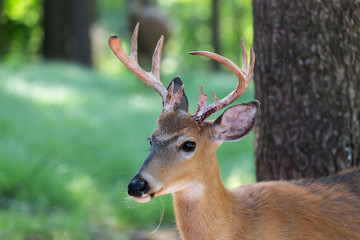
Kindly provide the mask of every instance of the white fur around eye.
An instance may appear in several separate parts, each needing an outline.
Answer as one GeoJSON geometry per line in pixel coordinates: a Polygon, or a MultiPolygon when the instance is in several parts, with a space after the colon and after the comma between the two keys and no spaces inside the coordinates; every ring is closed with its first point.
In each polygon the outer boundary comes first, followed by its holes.
{"type": "Polygon", "coordinates": [[[195,150],[191,152],[179,151],[179,154],[182,156],[184,157],[182,158],[189,159],[195,154],[196,150],[195,148],[195,150]]]}

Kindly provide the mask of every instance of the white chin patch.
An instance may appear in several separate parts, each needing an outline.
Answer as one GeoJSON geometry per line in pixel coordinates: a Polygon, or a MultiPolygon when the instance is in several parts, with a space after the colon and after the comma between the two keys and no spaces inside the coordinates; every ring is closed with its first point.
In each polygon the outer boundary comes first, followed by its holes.
{"type": "Polygon", "coordinates": [[[150,195],[147,195],[143,197],[133,197],[132,195],[133,200],[139,203],[145,203],[150,201],[151,199],[150,195]]]}

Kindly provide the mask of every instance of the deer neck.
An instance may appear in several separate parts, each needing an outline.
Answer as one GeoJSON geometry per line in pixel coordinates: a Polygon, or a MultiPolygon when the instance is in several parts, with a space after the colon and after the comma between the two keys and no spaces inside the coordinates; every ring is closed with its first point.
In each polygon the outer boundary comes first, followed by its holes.
{"type": "Polygon", "coordinates": [[[232,203],[228,191],[223,185],[220,178],[219,169],[216,155],[215,154],[206,161],[206,167],[199,168],[199,176],[198,181],[188,188],[173,194],[173,199],[177,225],[183,239],[227,239],[227,231],[230,225],[229,221],[233,218],[228,214],[231,214],[230,208],[232,203]]]}

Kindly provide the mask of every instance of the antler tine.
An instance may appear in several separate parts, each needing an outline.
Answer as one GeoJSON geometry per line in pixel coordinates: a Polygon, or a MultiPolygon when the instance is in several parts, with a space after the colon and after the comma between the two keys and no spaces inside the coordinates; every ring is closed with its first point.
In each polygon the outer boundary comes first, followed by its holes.
{"type": "Polygon", "coordinates": [[[138,63],[138,49],[137,44],[139,24],[138,22],[135,27],[131,42],[131,53],[129,57],[124,50],[118,36],[111,36],[109,40],[109,45],[114,53],[123,64],[139,78],[149,86],[159,93],[162,98],[163,104],[163,112],[167,112],[174,109],[180,102],[183,91],[183,87],[180,88],[177,93],[173,93],[173,86],[169,92],[160,81],[160,73],[161,55],[163,44],[164,36],[161,36],[158,42],[153,55],[152,62],[152,68],[151,72],[147,72],[140,67],[138,63]]]}
{"type": "Polygon", "coordinates": [[[155,75],[159,80],[160,78],[160,72],[161,56],[163,44],[164,36],[162,35],[159,40],[155,49],[152,60],[152,68],[151,73],[155,75]]]}
{"type": "Polygon", "coordinates": [[[255,63],[255,54],[252,47],[250,47],[250,63],[249,68],[246,74],[247,77],[246,81],[248,86],[250,83],[251,79],[255,63]]]}
{"type": "Polygon", "coordinates": [[[139,22],[138,22],[135,27],[132,37],[131,44],[131,52],[130,59],[134,59],[134,60],[138,65],[138,36],[139,22]]]}
{"type": "Polygon", "coordinates": [[[242,48],[242,57],[243,55],[242,62],[242,70],[246,72],[248,68],[248,63],[247,52],[245,44],[243,38],[241,38],[242,48]]]}
{"type": "Polygon", "coordinates": [[[227,106],[239,98],[247,89],[249,85],[251,79],[255,61],[255,55],[251,47],[250,52],[250,66],[248,67],[246,48],[244,41],[242,39],[243,65],[242,70],[234,63],[230,60],[224,57],[214,53],[205,51],[200,51],[190,52],[190,54],[195,55],[199,55],[203,56],[208,57],[222,64],[231,70],[238,78],[238,83],[236,89],[227,96],[220,100],[217,99],[215,93],[213,92],[214,101],[211,105],[206,105],[206,99],[207,95],[204,94],[202,88],[199,99],[197,111],[192,115],[193,119],[200,123],[203,121],[213,113],[227,106]]]}

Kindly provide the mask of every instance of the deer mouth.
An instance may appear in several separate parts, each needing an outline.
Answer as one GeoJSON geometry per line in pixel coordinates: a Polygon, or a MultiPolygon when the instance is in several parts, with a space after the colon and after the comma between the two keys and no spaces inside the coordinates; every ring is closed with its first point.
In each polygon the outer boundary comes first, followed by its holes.
{"type": "Polygon", "coordinates": [[[146,203],[153,199],[155,195],[154,193],[150,194],[147,194],[143,196],[139,197],[134,196],[130,196],[134,199],[133,200],[139,203],[146,203]]]}
{"type": "Polygon", "coordinates": [[[150,201],[151,199],[150,195],[146,195],[148,196],[140,197],[136,197],[132,196],[133,200],[139,203],[145,203],[150,201]]]}

